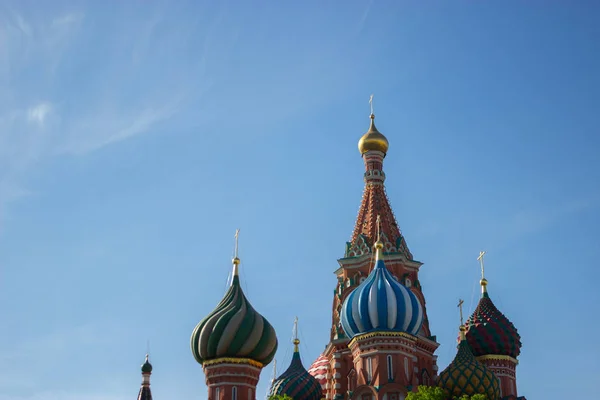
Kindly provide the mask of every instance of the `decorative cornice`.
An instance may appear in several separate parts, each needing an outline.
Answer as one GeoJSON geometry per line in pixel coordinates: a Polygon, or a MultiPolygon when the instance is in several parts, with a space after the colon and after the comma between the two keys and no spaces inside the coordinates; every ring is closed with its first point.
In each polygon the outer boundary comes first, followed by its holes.
{"type": "Polygon", "coordinates": [[[491,354],[489,355],[485,355],[476,357],[477,361],[493,360],[510,361],[514,363],[516,366],[519,363],[517,359],[510,356],[504,355],[499,355],[491,354]]]}
{"type": "Polygon", "coordinates": [[[211,360],[204,361],[202,365],[205,366],[211,366],[217,364],[223,363],[238,364],[245,364],[253,366],[259,368],[263,368],[264,364],[254,360],[246,358],[236,358],[222,357],[224,358],[219,358],[211,360]]]}
{"type": "Polygon", "coordinates": [[[404,332],[386,331],[374,331],[376,332],[371,332],[355,336],[348,345],[349,347],[353,346],[356,342],[380,336],[389,337],[401,337],[413,341],[417,342],[417,337],[404,332]]]}

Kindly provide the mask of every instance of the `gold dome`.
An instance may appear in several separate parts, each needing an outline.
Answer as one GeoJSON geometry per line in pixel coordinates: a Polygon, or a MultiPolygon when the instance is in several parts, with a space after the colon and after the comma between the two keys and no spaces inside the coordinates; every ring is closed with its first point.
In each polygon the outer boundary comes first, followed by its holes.
{"type": "Polygon", "coordinates": [[[371,121],[369,131],[363,135],[360,139],[358,143],[358,147],[361,155],[371,150],[380,151],[386,154],[389,147],[388,139],[376,129],[374,122],[375,115],[373,114],[370,115],[371,121]]]}

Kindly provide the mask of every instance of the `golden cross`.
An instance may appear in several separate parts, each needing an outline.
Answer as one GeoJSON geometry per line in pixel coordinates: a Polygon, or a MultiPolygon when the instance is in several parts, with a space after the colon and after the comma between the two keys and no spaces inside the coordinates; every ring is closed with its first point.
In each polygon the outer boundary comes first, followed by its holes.
{"type": "Polygon", "coordinates": [[[484,251],[480,251],[479,255],[477,259],[480,263],[482,278],[483,280],[484,278],[484,255],[487,253],[484,251]]]}
{"type": "Polygon", "coordinates": [[[371,94],[370,97],[369,103],[370,105],[371,113],[373,116],[373,96],[375,95],[371,94]]]}
{"type": "Polygon", "coordinates": [[[234,258],[238,258],[238,244],[239,234],[240,230],[238,229],[237,228],[234,238],[235,236],[235,245],[234,258]]]}
{"type": "Polygon", "coordinates": [[[381,219],[380,215],[378,215],[376,221],[377,237],[377,241],[380,241],[380,237],[381,223],[381,219]]]}
{"type": "Polygon", "coordinates": [[[459,298],[458,308],[459,306],[460,313],[460,317],[461,325],[463,325],[463,311],[462,307],[464,303],[464,300],[460,299],[459,298]]]}

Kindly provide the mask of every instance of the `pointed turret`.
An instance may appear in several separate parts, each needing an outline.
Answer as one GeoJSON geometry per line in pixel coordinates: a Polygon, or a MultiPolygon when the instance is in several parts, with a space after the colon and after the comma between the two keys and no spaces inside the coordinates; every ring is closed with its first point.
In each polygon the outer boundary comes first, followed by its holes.
{"type": "Polygon", "coordinates": [[[203,366],[209,391],[209,400],[218,399],[235,399],[239,400],[254,399],[256,395],[256,386],[262,368],[271,362],[277,350],[277,339],[275,331],[269,322],[253,308],[242,291],[238,273],[240,262],[237,250],[238,229],[235,236],[236,240],[235,253],[233,260],[233,276],[230,288],[212,313],[197,325],[191,336],[191,349],[195,360],[203,366]]]}
{"type": "Polygon", "coordinates": [[[386,194],[384,185],[385,177],[383,170],[383,160],[389,148],[388,139],[376,129],[374,121],[375,116],[372,112],[370,116],[371,121],[369,129],[360,139],[358,147],[364,161],[366,171],[364,175],[365,185],[361,204],[353,233],[351,239],[347,244],[346,257],[356,257],[369,252],[375,241],[377,215],[381,215],[381,226],[385,252],[402,253],[409,261],[413,258],[402,235],[386,194]]]}
{"type": "Polygon", "coordinates": [[[152,396],[150,388],[150,378],[152,371],[152,366],[149,361],[149,356],[150,355],[146,354],[145,361],[141,367],[142,377],[142,382],[138,396],[136,400],[152,400],[152,396]]]}
{"type": "Polygon", "coordinates": [[[297,332],[297,317],[294,323],[294,337],[293,341],[294,347],[294,351],[291,363],[285,372],[273,381],[269,395],[285,395],[289,396],[295,400],[318,400],[322,398],[322,391],[321,386],[317,380],[305,369],[300,358],[299,347],[300,341],[297,332]]]}
{"type": "Polygon", "coordinates": [[[481,278],[480,282],[482,294],[476,309],[466,322],[466,339],[478,360],[487,365],[493,365],[501,382],[503,396],[517,395],[516,382],[516,368],[521,348],[520,336],[515,326],[495,305],[492,301],[487,290],[488,282],[486,278],[483,259],[485,252],[481,251],[478,258],[481,268],[481,278]]]}

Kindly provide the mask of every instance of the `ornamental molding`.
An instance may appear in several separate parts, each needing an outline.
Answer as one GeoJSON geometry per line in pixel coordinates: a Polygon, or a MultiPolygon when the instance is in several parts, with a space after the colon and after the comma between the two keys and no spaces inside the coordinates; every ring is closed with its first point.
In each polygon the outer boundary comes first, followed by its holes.
{"type": "Polygon", "coordinates": [[[499,355],[489,354],[491,355],[486,355],[475,357],[479,361],[485,361],[489,360],[496,361],[509,361],[515,364],[516,365],[518,365],[518,360],[510,356],[504,355],[499,355]]]}
{"type": "Polygon", "coordinates": [[[362,334],[356,336],[350,341],[349,346],[352,346],[356,342],[371,338],[378,337],[400,337],[408,340],[412,342],[417,342],[417,337],[409,334],[405,332],[385,331],[376,331],[362,334]]]}
{"type": "Polygon", "coordinates": [[[254,360],[246,358],[236,358],[222,357],[224,358],[219,358],[211,360],[204,361],[202,365],[206,367],[214,366],[218,364],[230,364],[247,365],[255,367],[261,369],[264,367],[264,364],[254,360]]]}

